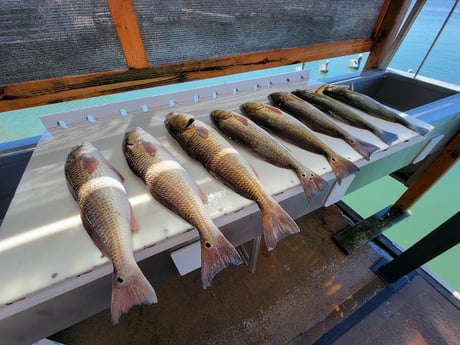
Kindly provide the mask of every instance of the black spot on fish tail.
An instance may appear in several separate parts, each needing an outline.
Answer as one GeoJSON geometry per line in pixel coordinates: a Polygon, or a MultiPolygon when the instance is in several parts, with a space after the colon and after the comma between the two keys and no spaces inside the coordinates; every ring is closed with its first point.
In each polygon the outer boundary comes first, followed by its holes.
{"type": "Polygon", "coordinates": [[[359,168],[353,163],[342,157],[337,155],[328,159],[328,161],[337,180],[337,182],[340,186],[342,179],[359,171],[359,168]]]}
{"type": "Polygon", "coordinates": [[[201,270],[201,276],[203,288],[209,287],[215,275],[227,267],[231,264],[238,265],[242,263],[241,257],[231,243],[225,238],[223,234],[219,233],[212,240],[202,241],[201,246],[201,259],[202,263],[201,270]]]}
{"type": "Polygon", "coordinates": [[[318,175],[311,171],[303,171],[297,174],[302,188],[305,194],[308,201],[311,201],[315,195],[319,193],[327,184],[325,180],[318,175]]]}
{"type": "Polygon", "coordinates": [[[113,324],[117,324],[124,314],[128,313],[132,309],[137,306],[149,304],[157,303],[157,296],[152,286],[142,273],[137,265],[133,267],[134,272],[129,279],[124,279],[116,274],[115,270],[114,272],[112,282],[112,290],[111,313],[113,324]]]}

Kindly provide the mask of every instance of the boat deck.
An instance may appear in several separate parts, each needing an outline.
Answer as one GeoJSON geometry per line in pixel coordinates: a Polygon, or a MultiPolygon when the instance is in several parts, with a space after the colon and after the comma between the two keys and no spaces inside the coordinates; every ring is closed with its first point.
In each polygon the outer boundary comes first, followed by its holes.
{"type": "MultiPolygon", "coordinates": [[[[335,205],[316,211],[297,220],[303,231],[282,241],[271,254],[259,256],[256,273],[250,273],[245,265],[229,268],[216,275],[211,287],[205,290],[201,287],[199,269],[183,277],[175,276],[155,286],[160,303],[131,311],[118,325],[112,326],[108,309],[54,335],[50,339],[66,344],[246,344],[457,344],[460,337],[460,303],[455,298],[443,295],[426,277],[426,273],[419,270],[405,279],[403,284],[386,285],[371,269],[374,264],[389,254],[372,242],[361,247],[349,255],[344,255],[331,239],[331,235],[349,226],[349,221],[335,205]]],[[[141,267],[145,272],[150,267],[141,267]]]]}

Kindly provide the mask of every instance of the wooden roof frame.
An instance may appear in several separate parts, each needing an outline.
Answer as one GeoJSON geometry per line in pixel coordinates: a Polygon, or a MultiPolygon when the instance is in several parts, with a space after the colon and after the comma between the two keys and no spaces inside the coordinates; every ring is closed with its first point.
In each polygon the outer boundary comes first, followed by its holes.
{"type": "Polygon", "coordinates": [[[266,51],[261,51],[237,55],[153,66],[149,65],[139,29],[137,19],[132,0],[107,0],[127,66],[124,70],[101,72],[75,76],[70,76],[16,83],[0,86],[0,112],[85,98],[151,87],[215,77],[275,67],[364,52],[371,52],[363,69],[384,68],[388,66],[381,66],[381,57],[394,38],[399,27],[410,4],[411,0],[384,0],[380,14],[376,22],[371,37],[310,45],[306,46],[266,51]]]}

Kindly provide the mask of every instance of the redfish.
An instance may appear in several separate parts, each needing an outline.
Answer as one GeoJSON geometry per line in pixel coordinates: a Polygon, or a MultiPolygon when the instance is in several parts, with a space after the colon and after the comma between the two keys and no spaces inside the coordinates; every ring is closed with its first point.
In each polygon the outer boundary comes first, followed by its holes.
{"type": "Polygon", "coordinates": [[[333,117],[350,125],[359,128],[365,129],[371,132],[381,139],[385,144],[389,145],[398,139],[397,135],[379,128],[359,115],[357,111],[352,108],[348,108],[342,103],[332,98],[321,93],[317,93],[309,90],[302,89],[291,92],[295,95],[306,101],[311,103],[333,117]]]}
{"type": "Polygon", "coordinates": [[[324,156],[327,160],[339,184],[341,183],[342,179],[359,171],[359,168],[354,164],[338,154],[331,149],[322,141],[305,125],[293,117],[277,108],[267,104],[255,102],[246,102],[239,107],[242,113],[264,128],[299,147],[308,151],[324,156]]]}
{"type": "Polygon", "coordinates": [[[427,134],[429,130],[411,123],[404,118],[388,108],[376,100],[366,95],[356,91],[350,90],[346,85],[324,85],[315,91],[318,93],[322,93],[363,111],[372,116],[388,121],[400,124],[423,136],[427,134]]]}
{"type": "Polygon", "coordinates": [[[117,324],[124,313],[128,312],[133,307],[139,305],[157,303],[157,298],[154,290],[137,265],[133,254],[131,232],[137,230],[138,226],[136,221],[124,187],[121,182],[123,178],[106,160],[98,150],[90,142],[85,142],[73,148],[69,154],[65,163],[65,174],[70,191],[79,205],[81,218],[84,227],[95,244],[104,255],[111,260],[113,265],[111,309],[112,323],[117,324]]]}
{"type": "Polygon", "coordinates": [[[371,154],[380,148],[353,136],[341,127],[339,126],[318,108],[290,93],[284,92],[276,92],[269,95],[268,97],[274,105],[292,115],[304,124],[313,130],[330,136],[342,139],[355,149],[362,156],[369,161],[371,154]]]}
{"type": "Polygon", "coordinates": [[[123,144],[123,151],[129,166],[134,173],[143,180],[152,196],[163,205],[197,228],[200,234],[201,242],[201,276],[203,287],[208,287],[216,274],[231,264],[239,265],[242,261],[237,251],[216,226],[206,212],[202,200],[205,196],[199,190],[192,178],[169,151],[164,148],[153,136],[141,128],[137,127],[125,133],[123,144]]]}
{"type": "Polygon", "coordinates": [[[255,201],[261,210],[265,244],[268,250],[272,250],[278,241],[289,235],[301,231],[295,222],[270,195],[265,192],[262,186],[246,161],[223,137],[212,128],[190,115],[172,112],[166,116],[165,125],[168,131],[190,157],[197,160],[214,176],[234,191],[242,196],[255,201]]]}
{"type": "Polygon", "coordinates": [[[319,176],[300,162],[282,145],[271,136],[271,135],[248,118],[232,111],[222,110],[215,110],[210,113],[210,117],[216,127],[229,138],[234,141],[243,145],[260,156],[260,157],[273,164],[280,167],[293,170],[297,175],[306,196],[307,200],[311,200],[327,183],[319,176]]]}

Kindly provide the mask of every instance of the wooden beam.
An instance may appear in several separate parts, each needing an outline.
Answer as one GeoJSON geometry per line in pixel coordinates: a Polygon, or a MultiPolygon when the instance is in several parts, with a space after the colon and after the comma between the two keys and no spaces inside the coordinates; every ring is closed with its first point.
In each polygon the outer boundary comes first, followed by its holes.
{"type": "Polygon", "coordinates": [[[381,15],[378,19],[373,33],[371,37],[374,43],[363,70],[378,68],[386,68],[387,66],[380,65],[381,57],[382,55],[392,43],[400,27],[406,13],[412,0],[385,0],[385,1],[382,7],[381,15]]]}
{"type": "Polygon", "coordinates": [[[299,63],[333,57],[359,53],[369,51],[372,45],[372,40],[368,38],[357,39],[275,50],[258,52],[201,60],[154,66],[146,68],[105,72],[26,82],[0,86],[0,112],[90,97],[151,87],[215,77],[299,63]]]}
{"type": "Polygon", "coordinates": [[[457,132],[456,136],[445,146],[433,162],[428,167],[417,179],[401,196],[393,205],[393,208],[403,211],[407,210],[443,175],[456,163],[460,155],[460,132],[457,132]]]}
{"type": "Polygon", "coordinates": [[[149,66],[147,57],[140,32],[135,11],[132,0],[107,0],[108,6],[111,13],[113,22],[116,29],[117,33],[125,59],[129,68],[145,68],[149,66]]]}

